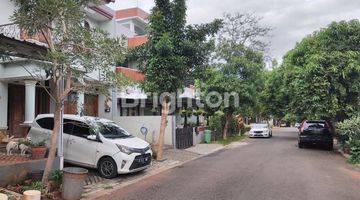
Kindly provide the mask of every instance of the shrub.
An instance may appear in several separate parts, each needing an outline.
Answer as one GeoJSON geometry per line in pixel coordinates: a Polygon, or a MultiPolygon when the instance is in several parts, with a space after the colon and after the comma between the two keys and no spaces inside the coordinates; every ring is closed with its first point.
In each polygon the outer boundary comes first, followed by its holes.
{"type": "Polygon", "coordinates": [[[51,172],[50,180],[54,182],[54,184],[57,184],[55,185],[60,186],[62,182],[62,177],[63,175],[61,170],[55,170],[51,172]]]}
{"type": "Polygon", "coordinates": [[[225,121],[225,116],[221,114],[216,114],[212,116],[211,116],[209,120],[209,127],[212,131],[217,132],[221,132],[222,134],[223,127],[224,129],[225,121]]]}
{"type": "MultiPolygon", "coordinates": [[[[220,113],[221,114],[216,114],[211,117],[209,121],[209,126],[211,130],[220,135],[222,135],[226,120],[226,119],[225,115],[220,113]]],[[[228,136],[234,135],[238,135],[239,133],[239,128],[237,122],[237,121],[234,116],[232,120],[231,120],[228,132],[228,136]]],[[[243,129],[242,132],[243,133],[244,133],[243,129]]]]}
{"type": "Polygon", "coordinates": [[[337,136],[338,136],[339,141],[341,144],[342,148],[349,148],[350,150],[350,155],[349,162],[355,164],[356,164],[360,163],[360,115],[358,115],[353,117],[338,124],[337,136]]]}
{"type": "Polygon", "coordinates": [[[32,190],[39,190],[37,191],[43,192],[44,187],[43,186],[42,182],[38,181],[30,183],[30,185],[27,185],[23,186],[21,193],[25,192],[23,191],[32,190]]]}
{"type": "Polygon", "coordinates": [[[244,125],[244,126],[242,130],[242,134],[243,134],[250,131],[251,130],[251,126],[249,125],[244,125]]]}

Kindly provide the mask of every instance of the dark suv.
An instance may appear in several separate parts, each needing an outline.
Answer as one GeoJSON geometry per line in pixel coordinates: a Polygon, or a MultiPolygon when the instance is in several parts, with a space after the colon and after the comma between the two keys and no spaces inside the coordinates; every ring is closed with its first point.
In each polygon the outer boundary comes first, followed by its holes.
{"type": "Polygon", "coordinates": [[[328,150],[331,151],[333,148],[333,140],[334,130],[332,124],[324,120],[307,120],[303,122],[299,128],[298,147],[303,149],[304,145],[320,145],[324,147],[328,150]]]}

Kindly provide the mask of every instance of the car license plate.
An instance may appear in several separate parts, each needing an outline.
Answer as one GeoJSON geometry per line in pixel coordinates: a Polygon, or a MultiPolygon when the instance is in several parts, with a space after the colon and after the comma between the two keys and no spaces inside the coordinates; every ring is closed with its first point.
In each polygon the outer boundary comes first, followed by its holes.
{"type": "Polygon", "coordinates": [[[148,162],[148,159],[150,158],[146,157],[142,157],[144,158],[139,158],[139,160],[138,161],[143,164],[144,163],[148,162]]]}

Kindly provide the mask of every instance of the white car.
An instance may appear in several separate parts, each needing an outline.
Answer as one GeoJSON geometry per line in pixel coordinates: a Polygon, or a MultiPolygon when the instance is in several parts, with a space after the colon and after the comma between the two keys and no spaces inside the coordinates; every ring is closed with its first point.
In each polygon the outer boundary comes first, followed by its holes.
{"type": "Polygon", "coordinates": [[[268,124],[251,124],[251,130],[249,132],[249,136],[250,138],[259,137],[263,137],[268,138],[272,137],[272,131],[268,124]]]}
{"type": "MultiPolygon", "coordinates": [[[[149,143],[139,138],[133,136],[119,126],[114,122],[109,120],[92,117],[83,117],[72,115],[64,115],[63,136],[64,161],[84,167],[97,168],[101,176],[105,178],[114,178],[119,174],[123,174],[140,171],[149,167],[151,163],[152,153],[149,143]]],[[[30,129],[28,136],[35,142],[46,140],[49,146],[52,130],[54,125],[53,114],[43,114],[36,117],[30,129]]]]}

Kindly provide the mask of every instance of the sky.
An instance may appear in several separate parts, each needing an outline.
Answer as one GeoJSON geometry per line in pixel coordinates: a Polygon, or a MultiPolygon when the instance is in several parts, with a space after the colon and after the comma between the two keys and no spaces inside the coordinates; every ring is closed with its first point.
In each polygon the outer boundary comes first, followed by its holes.
{"type": "MultiPolygon", "coordinates": [[[[271,35],[268,39],[270,43],[270,48],[269,55],[281,61],[282,57],[290,50],[295,47],[296,43],[301,41],[302,38],[323,27],[325,27],[333,21],[337,21],[355,19],[360,19],[360,0],[187,0],[187,23],[192,24],[205,23],[210,22],[216,18],[221,18],[224,12],[233,13],[237,12],[242,13],[252,13],[264,19],[260,22],[272,27],[271,35]]],[[[149,12],[154,5],[154,0],[117,0],[109,5],[112,9],[123,9],[137,6],[149,12]]]]}

